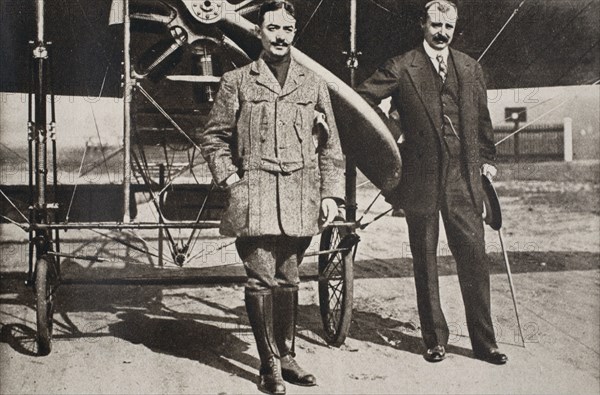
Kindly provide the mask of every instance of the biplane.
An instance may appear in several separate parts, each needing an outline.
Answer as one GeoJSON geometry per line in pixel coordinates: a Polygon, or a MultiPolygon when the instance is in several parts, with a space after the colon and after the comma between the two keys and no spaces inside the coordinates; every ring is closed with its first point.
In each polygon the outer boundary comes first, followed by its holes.
{"type": "MultiPolygon", "coordinates": [[[[195,139],[205,123],[222,73],[246,64],[257,57],[261,47],[253,31],[260,1],[248,0],[2,0],[0,91],[27,93],[28,122],[22,129],[28,152],[28,185],[2,186],[3,220],[24,229],[29,239],[28,284],[36,291],[37,341],[40,355],[51,351],[55,291],[61,283],[61,258],[99,260],[97,256],[71,255],[61,251],[61,232],[84,229],[136,248],[112,232],[157,232],[158,250],[139,250],[171,265],[183,266],[203,252],[193,251],[203,230],[217,228],[225,199],[224,193],[212,184],[195,139]],[[86,168],[106,167],[106,161],[117,161],[122,175],[115,180],[87,185],[58,182],[57,136],[63,126],[57,125],[55,97],[59,95],[95,98],[118,98],[123,107],[114,116],[123,118],[122,145],[86,168]],[[138,219],[136,195],[143,195],[153,211],[154,221],[138,219]]],[[[347,164],[345,217],[340,217],[321,234],[318,262],[320,307],[326,342],[340,346],[348,333],[352,310],[353,262],[359,238],[356,231],[365,227],[357,217],[356,191],[357,167],[379,190],[393,189],[399,180],[401,160],[395,141],[381,118],[351,89],[391,55],[413,48],[421,39],[418,18],[424,0],[308,0],[297,3],[299,25],[293,56],[326,79],[329,85],[347,164]]],[[[487,74],[489,88],[598,84],[599,57],[597,17],[600,9],[599,1],[535,0],[463,1],[459,4],[460,20],[454,46],[480,60],[487,74]]]]}

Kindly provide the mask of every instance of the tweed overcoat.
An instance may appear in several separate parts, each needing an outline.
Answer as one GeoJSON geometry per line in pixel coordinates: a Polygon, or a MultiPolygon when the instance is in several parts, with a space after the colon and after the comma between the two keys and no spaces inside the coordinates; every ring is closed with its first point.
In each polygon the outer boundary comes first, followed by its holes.
{"type": "MultiPolygon", "coordinates": [[[[441,96],[435,80],[436,75],[430,60],[421,46],[406,53],[388,60],[368,79],[357,88],[358,93],[384,117],[385,116],[378,106],[382,99],[391,96],[392,104],[399,113],[400,125],[405,141],[400,146],[403,165],[401,181],[396,189],[385,193],[386,199],[393,205],[417,214],[432,214],[439,208],[439,199],[444,181],[443,129],[443,121],[441,96]]],[[[455,66],[459,88],[459,107],[461,123],[459,129],[461,141],[461,162],[466,173],[472,202],[481,212],[483,208],[483,194],[480,169],[483,163],[494,163],[496,152],[493,142],[493,130],[487,106],[487,96],[483,72],[480,66],[474,59],[459,51],[450,49],[450,55],[455,66]]]]}
{"type": "Polygon", "coordinates": [[[224,74],[204,131],[200,140],[203,155],[217,184],[221,185],[236,171],[241,179],[227,188],[228,201],[221,220],[220,233],[227,236],[246,237],[283,234],[298,237],[313,236],[319,232],[318,220],[321,200],[327,197],[344,200],[344,159],[327,86],[324,80],[295,61],[292,55],[286,80],[282,88],[262,58],[248,65],[224,74]]]}

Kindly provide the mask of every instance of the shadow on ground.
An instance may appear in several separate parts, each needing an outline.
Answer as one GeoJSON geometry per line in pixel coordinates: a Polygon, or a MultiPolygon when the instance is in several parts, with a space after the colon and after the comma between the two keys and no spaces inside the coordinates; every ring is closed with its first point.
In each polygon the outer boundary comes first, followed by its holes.
{"type": "MultiPolygon", "coordinates": [[[[138,276],[138,283],[122,285],[64,285],[58,289],[55,319],[55,339],[75,339],[108,337],[117,338],[135,344],[140,344],[155,352],[196,361],[253,382],[260,362],[253,356],[254,342],[243,303],[232,308],[200,295],[203,287],[222,287],[227,281],[219,285],[202,285],[196,289],[188,287],[177,292],[177,278],[182,283],[201,274],[193,269],[181,269],[173,286],[143,284],[144,276],[138,276]],[[81,318],[80,312],[104,313],[107,326],[101,331],[88,327],[87,317],[81,318]]],[[[13,308],[35,311],[35,299],[33,291],[24,285],[26,277],[25,272],[0,272],[0,305],[2,316],[0,340],[22,354],[35,356],[35,322],[25,320],[22,315],[10,315],[13,308]]],[[[365,311],[355,309],[349,338],[420,355],[424,350],[417,325],[365,311]]],[[[599,254],[583,252],[509,252],[513,273],[578,270],[594,270],[599,268],[599,254]]],[[[355,263],[355,279],[402,277],[412,276],[411,259],[363,260],[355,263]]],[[[324,340],[319,305],[300,305],[298,336],[311,345],[317,347],[328,347],[324,340]]],[[[452,257],[440,257],[440,275],[456,274],[452,257]]],[[[108,274],[112,280],[122,273],[120,269],[103,268],[98,270],[89,267],[87,275],[93,276],[108,274]]],[[[490,253],[492,273],[504,273],[504,263],[500,254],[490,253]]],[[[239,268],[222,268],[223,279],[239,280],[239,268]]],[[[471,350],[450,345],[447,352],[471,357],[471,350]]],[[[316,268],[302,267],[306,278],[315,278],[316,268]]],[[[81,272],[81,268],[63,271],[66,277],[81,272]]],[[[164,269],[151,269],[154,276],[163,273],[164,269]]],[[[234,285],[240,289],[231,291],[239,293],[241,303],[243,291],[239,285],[234,285]]],[[[71,262],[63,269],[73,269],[71,262]]]]}
{"type": "MultiPolygon", "coordinates": [[[[536,251],[524,252],[509,252],[508,256],[512,273],[547,272],[578,270],[594,270],[600,268],[600,254],[589,252],[536,251]]],[[[361,260],[354,263],[354,278],[411,277],[413,273],[411,258],[395,258],[393,259],[381,259],[361,260]]],[[[456,275],[456,267],[453,257],[448,256],[438,256],[438,269],[440,275],[456,275]]],[[[500,252],[488,253],[490,261],[490,273],[495,274],[506,272],[503,256],[500,252]]]]}

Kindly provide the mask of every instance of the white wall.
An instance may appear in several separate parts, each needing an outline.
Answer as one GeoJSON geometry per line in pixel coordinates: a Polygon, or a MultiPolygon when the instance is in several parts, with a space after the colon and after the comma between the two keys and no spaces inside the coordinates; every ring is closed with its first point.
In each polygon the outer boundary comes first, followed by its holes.
{"type": "MultiPolygon", "coordinates": [[[[600,99],[600,85],[544,88],[525,88],[502,90],[489,90],[488,97],[491,117],[494,125],[508,124],[504,122],[504,107],[527,107],[527,118],[531,121],[564,101],[562,105],[540,119],[538,123],[562,123],[563,118],[568,117],[573,118],[574,152],[575,159],[583,159],[600,158],[600,121],[599,117],[600,99]]],[[[119,145],[121,141],[123,118],[123,104],[121,99],[109,98],[93,98],[58,96],[56,106],[58,147],[63,148],[81,147],[89,139],[97,143],[97,133],[94,119],[95,115],[100,135],[104,145],[119,145]]],[[[22,147],[27,145],[27,98],[26,94],[0,93],[0,143],[10,147],[22,147]]]]}
{"type": "Polygon", "coordinates": [[[548,124],[561,123],[566,116],[573,119],[573,139],[574,159],[600,159],[600,86],[594,86],[579,86],[540,88],[526,88],[503,90],[489,90],[488,95],[488,104],[493,125],[512,125],[512,122],[506,122],[504,108],[509,107],[527,107],[527,123],[543,115],[536,123],[548,124]]]}

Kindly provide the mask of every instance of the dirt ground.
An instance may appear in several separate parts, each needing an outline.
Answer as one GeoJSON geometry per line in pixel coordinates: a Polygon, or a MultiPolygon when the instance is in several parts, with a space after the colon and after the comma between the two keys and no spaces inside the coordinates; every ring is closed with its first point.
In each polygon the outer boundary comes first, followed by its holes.
{"type": "MultiPolygon", "coordinates": [[[[415,393],[524,394],[600,394],[600,165],[599,161],[574,163],[514,164],[501,166],[496,185],[503,209],[503,231],[511,263],[526,347],[521,345],[497,233],[486,227],[487,248],[492,264],[492,312],[500,348],[509,355],[509,363],[498,367],[472,358],[454,263],[443,236],[440,241],[440,283],[443,306],[451,331],[448,358],[440,364],[428,364],[422,357],[423,347],[421,340],[405,218],[388,215],[359,232],[361,239],[355,261],[353,320],[346,343],[339,348],[329,347],[324,341],[318,301],[315,258],[307,258],[302,267],[297,360],[317,376],[319,386],[310,388],[286,386],[289,394],[411,394],[415,393]]],[[[244,274],[230,241],[207,232],[200,248],[204,253],[184,268],[162,267],[136,250],[117,248],[115,243],[101,243],[93,233],[68,231],[63,251],[106,256],[109,262],[92,264],[68,259],[63,262],[63,275],[73,283],[107,277],[172,278],[174,285],[123,285],[65,284],[58,290],[53,349],[49,356],[35,356],[35,299],[32,291],[24,286],[27,256],[24,233],[12,225],[0,225],[0,392],[4,394],[47,393],[151,393],[244,394],[257,393],[255,382],[259,362],[243,304],[243,286],[237,282],[202,285],[183,284],[182,280],[217,274],[237,280],[244,274]]],[[[368,185],[358,189],[359,213],[369,204],[377,192],[368,185]]],[[[380,198],[362,222],[389,208],[380,198]]]]}

